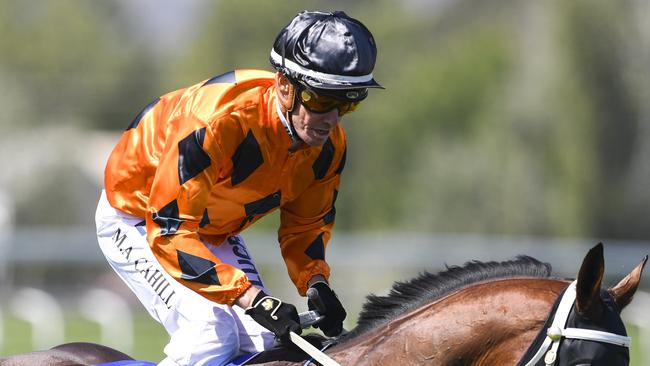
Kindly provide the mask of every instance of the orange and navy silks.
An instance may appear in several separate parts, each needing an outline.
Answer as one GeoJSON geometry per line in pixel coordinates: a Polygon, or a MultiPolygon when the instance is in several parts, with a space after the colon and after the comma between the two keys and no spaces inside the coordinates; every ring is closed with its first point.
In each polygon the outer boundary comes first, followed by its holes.
{"type": "Polygon", "coordinates": [[[329,267],[325,261],[325,249],[330,237],[335,215],[334,205],[345,160],[346,146],[344,131],[340,125],[333,129],[327,142],[321,147],[307,147],[290,151],[292,140],[277,114],[274,73],[255,70],[236,70],[160,97],[146,107],[129,126],[109,157],[105,172],[105,187],[108,199],[113,207],[126,213],[146,219],[148,240],[154,254],[166,270],[178,281],[212,301],[231,305],[251,284],[244,272],[220,261],[205,245],[219,245],[229,236],[239,233],[263,216],[280,207],[281,222],[278,234],[282,254],[290,276],[302,296],[306,293],[308,280],[317,273],[329,278],[329,267]]]}

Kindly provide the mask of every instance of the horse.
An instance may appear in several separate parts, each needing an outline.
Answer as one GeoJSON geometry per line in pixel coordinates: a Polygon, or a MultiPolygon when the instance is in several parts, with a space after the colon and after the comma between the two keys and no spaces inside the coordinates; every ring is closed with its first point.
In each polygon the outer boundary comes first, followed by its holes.
{"type": "MultiPolygon", "coordinates": [[[[408,281],[395,283],[386,296],[369,295],[359,316],[357,326],[349,332],[335,339],[315,338],[312,343],[332,345],[324,352],[341,365],[438,365],[467,366],[511,365],[524,366],[559,365],[623,366],[629,364],[629,342],[620,312],[631,300],[638,287],[648,256],[644,257],[636,267],[613,287],[601,289],[604,273],[603,245],[599,243],[588,252],[580,266],[576,280],[551,277],[551,265],[527,256],[519,256],[510,261],[498,262],[471,261],[462,266],[451,266],[436,274],[425,272],[408,281]]],[[[93,343],[68,343],[45,351],[35,352],[0,359],[0,366],[45,365],[88,365],[133,359],[119,351],[93,343]]],[[[283,352],[286,357],[274,361],[262,352],[246,364],[263,364],[269,366],[303,365],[307,356],[288,346],[283,352]]],[[[121,361],[119,365],[142,365],[137,361],[121,361]]]]}

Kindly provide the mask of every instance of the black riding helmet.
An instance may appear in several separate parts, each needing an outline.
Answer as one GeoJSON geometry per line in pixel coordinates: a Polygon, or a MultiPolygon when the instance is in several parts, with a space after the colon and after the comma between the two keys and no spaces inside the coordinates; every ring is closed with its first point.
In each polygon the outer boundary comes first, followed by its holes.
{"type": "Polygon", "coordinates": [[[270,60],[275,69],[283,73],[292,81],[321,94],[332,96],[342,100],[360,101],[366,98],[368,88],[384,88],[374,80],[372,72],[375,65],[377,49],[373,36],[362,23],[341,11],[329,12],[303,11],[298,14],[289,24],[282,29],[276,38],[271,51],[270,60]]]}

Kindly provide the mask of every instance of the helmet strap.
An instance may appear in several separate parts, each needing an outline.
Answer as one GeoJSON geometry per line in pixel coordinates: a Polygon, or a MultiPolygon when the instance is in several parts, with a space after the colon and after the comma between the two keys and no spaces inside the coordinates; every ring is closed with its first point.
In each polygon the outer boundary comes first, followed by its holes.
{"type": "Polygon", "coordinates": [[[285,78],[289,80],[285,74],[279,73],[276,77],[276,93],[278,104],[278,111],[293,142],[289,150],[294,151],[298,149],[303,143],[302,139],[298,135],[294,127],[292,115],[295,106],[298,105],[299,101],[297,101],[296,87],[291,82],[281,85],[281,78],[285,78]]]}
{"type": "Polygon", "coordinates": [[[292,146],[288,149],[291,151],[295,151],[301,145],[303,141],[302,140],[298,135],[294,127],[294,125],[291,111],[286,111],[285,114],[288,124],[290,135],[293,141],[292,146]]]}

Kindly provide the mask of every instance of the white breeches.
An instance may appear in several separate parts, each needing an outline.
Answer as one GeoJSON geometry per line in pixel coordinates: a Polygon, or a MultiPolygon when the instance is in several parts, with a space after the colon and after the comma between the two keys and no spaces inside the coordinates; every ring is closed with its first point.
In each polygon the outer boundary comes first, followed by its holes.
{"type": "MultiPolygon", "coordinates": [[[[97,234],[99,245],[109,264],[134,293],[152,317],[164,326],[171,339],[164,349],[167,357],[158,365],[221,365],[241,354],[258,352],[273,345],[273,334],[258,324],[238,306],[230,306],[211,302],[173,279],[162,267],[155,258],[148,244],[143,219],[126,214],[111,207],[106,198],[105,192],[102,192],[96,214],[97,234]]],[[[242,238],[238,235],[230,238],[218,246],[204,244],[222,261],[245,271],[256,287],[264,288],[260,276],[242,238]]]]}

